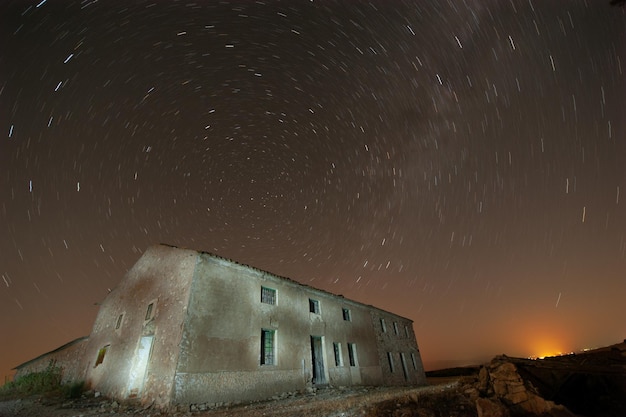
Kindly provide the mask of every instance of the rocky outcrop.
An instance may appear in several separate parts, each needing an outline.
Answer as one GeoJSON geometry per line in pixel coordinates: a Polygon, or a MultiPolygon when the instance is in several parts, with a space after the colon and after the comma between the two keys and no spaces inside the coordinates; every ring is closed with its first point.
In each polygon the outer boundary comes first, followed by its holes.
{"type": "Polygon", "coordinates": [[[531,383],[523,379],[520,375],[515,364],[505,356],[498,356],[480,369],[478,377],[472,386],[466,389],[466,393],[474,398],[478,417],[500,417],[538,415],[548,416],[552,415],[567,416],[574,416],[564,407],[541,397],[531,383]]]}

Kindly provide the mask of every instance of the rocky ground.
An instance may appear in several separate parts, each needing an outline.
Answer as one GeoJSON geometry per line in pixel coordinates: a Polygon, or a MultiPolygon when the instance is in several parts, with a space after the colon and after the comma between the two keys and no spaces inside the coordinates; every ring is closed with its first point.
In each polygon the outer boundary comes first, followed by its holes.
{"type": "Polygon", "coordinates": [[[0,417],[116,417],[127,416],[148,417],[159,416],[182,417],[221,417],[230,416],[253,417],[269,416],[328,417],[506,417],[529,416],[554,417],[610,417],[626,415],[626,342],[585,354],[551,358],[539,361],[501,356],[495,357],[490,363],[477,367],[454,370],[459,375],[446,378],[429,378],[429,385],[421,387],[359,387],[319,389],[303,393],[290,393],[262,402],[210,409],[200,406],[167,412],[135,403],[119,403],[88,391],[78,400],[65,400],[58,396],[52,395],[0,401],[0,417]]]}
{"type": "MultiPolygon", "coordinates": [[[[148,417],[152,416],[191,417],[214,417],[237,416],[245,417],[278,416],[319,417],[334,416],[339,417],[391,415],[417,416],[421,414],[398,414],[409,402],[413,404],[420,400],[454,393],[459,383],[453,379],[447,379],[436,384],[422,387],[384,387],[376,388],[368,387],[323,389],[312,393],[291,395],[284,398],[244,405],[209,410],[187,411],[173,411],[168,413],[131,403],[121,404],[89,393],[78,400],[62,400],[52,397],[35,397],[0,402],[0,417],[114,417],[129,416],[148,417]]],[[[461,406],[460,411],[469,411],[471,404],[461,406]]],[[[449,416],[477,415],[473,414],[445,414],[449,416]]]]}

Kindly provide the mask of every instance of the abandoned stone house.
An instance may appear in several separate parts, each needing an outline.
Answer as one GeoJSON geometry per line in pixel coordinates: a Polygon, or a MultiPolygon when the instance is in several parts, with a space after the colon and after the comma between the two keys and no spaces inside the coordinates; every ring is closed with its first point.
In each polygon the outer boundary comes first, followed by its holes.
{"type": "Polygon", "coordinates": [[[425,375],[411,320],[361,303],[207,253],[158,244],[148,249],[101,305],[91,334],[17,367],[16,377],[40,369],[52,360],[64,369],[64,380],[83,380],[91,387],[110,397],[120,399],[134,398],[163,407],[191,404],[262,400],[281,393],[303,390],[310,386],[391,385],[419,385],[425,383],[425,375]]]}

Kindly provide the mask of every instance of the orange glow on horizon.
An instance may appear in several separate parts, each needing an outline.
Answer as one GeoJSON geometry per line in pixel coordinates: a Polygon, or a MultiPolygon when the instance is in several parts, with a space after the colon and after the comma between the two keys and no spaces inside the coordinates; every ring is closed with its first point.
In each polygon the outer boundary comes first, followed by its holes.
{"type": "Polygon", "coordinates": [[[563,340],[555,335],[548,336],[550,337],[543,336],[539,336],[535,339],[531,339],[529,350],[530,354],[529,357],[537,358],[541,359],[547,357],[558,356],[569,353],[572,349],[567,349],[563,340]]]}

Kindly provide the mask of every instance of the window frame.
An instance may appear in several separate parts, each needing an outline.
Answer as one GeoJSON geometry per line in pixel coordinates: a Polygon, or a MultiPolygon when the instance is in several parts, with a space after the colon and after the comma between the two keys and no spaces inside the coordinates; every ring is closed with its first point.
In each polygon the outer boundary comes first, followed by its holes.
{"type": "Polygon", "coordinates": [[[352,322],[351,310],[349,308],[343,307],[342,308],[342,316],[344,321],[352,322]]]}
{"type": "Polygon", "coordinates": [[[103,364],[104,359],[109,348],[110,348],[110,344],[106,344],[108,345],[105,345],[101,348],[98,351],[97,357],[95,362],[94,367],[95,368],[100,365],[103,364]]]}
{"type": "Polygon", "coordinates": [[[276,329],[266,329],[261,329],[260,348],[260,366],[274,366],[277,364],[276,351],[276,329]]]}
{"type": "Polygon", "coordinates": [[[146,313],[144,319],[144,321],[148,321],[152,319],[154,317],[155,309],[155,302],[153,301],[151,301],[148,305],[146,309],[146,313]]]}
{"type": "Polygon", "coordinates": [[[357,366],[357,360],[356,345],[357,344],[348,342],[347,344],[348,350],[349,364],[352,368],[357,366]]]}
{"type": "Polygon", "coordinates": [[[390,373],[395,373],[395,366],[392,352],[387,352],[387,356],[390,373]]]}
{"type": "Polygon", "coordinates": [[[320,315],[321,313],[320,304],[319,300],[315,299],[309,298],[309,312],[315,314],[320,315]]]}
{"type": "Polygon", "coordinates": [[[342,352],[341,347],[341,343],[339,342],[333,342],[333,347],[335,363],[335,366],[338,367],[344,366],[342,352]]]}
{"type": "Polygon", "coordinates": [[[264,286],[261,286],[261,303],[271,305],[276,305],[277,303],[277,291],[276,289],[264,286]]]}
{"type": "Polygon", "coordinates": [[[115,326],[115,330],[120,330],[122,326],[123,323],[124,313],[123,313],[118,316],[115,326]]]}

